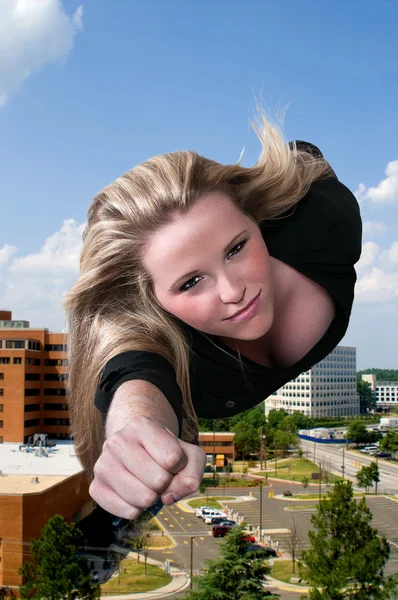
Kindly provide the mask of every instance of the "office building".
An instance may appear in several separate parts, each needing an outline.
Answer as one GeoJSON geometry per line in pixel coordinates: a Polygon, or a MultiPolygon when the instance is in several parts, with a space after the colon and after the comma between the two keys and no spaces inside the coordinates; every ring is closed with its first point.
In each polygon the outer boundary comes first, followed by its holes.
{"type": "Polygon", "coordinates": [[[370,384],[372,390],[376,396],[376,410],[383,412],[390,412],[391,409],[398,406],[398,381],[377,381],[375,374],[362,374],[362,380],[363,380],[370,384]]]}
{"type": "Polygon", "coordinates": [[[359,414],[360,410],[359,397],[357,393],[356,376],[356,347],[337,346],[329,355],[309,370],[301,374],[295,379],[286,384],[265,400],[266,415],[273,409],[277,410],[284,409],[290,414],[300,412],[310,417],[338,417],[359,414]]]}

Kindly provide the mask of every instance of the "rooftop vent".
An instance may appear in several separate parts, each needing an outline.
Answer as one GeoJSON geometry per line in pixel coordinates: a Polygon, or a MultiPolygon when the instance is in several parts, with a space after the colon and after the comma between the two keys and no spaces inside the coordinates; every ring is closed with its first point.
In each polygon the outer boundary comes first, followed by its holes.
{"type": "Polygon", "coordinates": [[[38,477],[32,477],[31,482],[33,484],[38,484],[39,482],[38,477]]]}

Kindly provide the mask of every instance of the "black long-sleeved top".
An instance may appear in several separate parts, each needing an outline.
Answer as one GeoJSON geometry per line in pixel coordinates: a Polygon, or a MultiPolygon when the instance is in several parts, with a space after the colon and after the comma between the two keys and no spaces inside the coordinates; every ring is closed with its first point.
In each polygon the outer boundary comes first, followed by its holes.
{"type": "MultiPolygon", "coordinates": [[[[282,386],[323,359],[339,344],[347,329],[353,301],[356,276],[354,265],[360,258],[362,229],[359,207],[354,195],[335,176],[313,183],[305,197],[297,203],[290,216],[274,221],[264,223],[260,226],[269,254],[292,267],[320,285],[329,293],[335,303],[335,316],[325,335],[307,354],[292,367],[284,368],[262,366],[241,355],[244,374],[236,353],[214,336],[209,336],[217,346],[225,350],[227,354],[215,346],[198,331],[186,325],[183,326],[191,345],[190,368],[190,379],[193,404],[199,418],[221,418],[230,417],[259,403],[282,386]]],[[[138,351],[129,351],[116,356],[107,363],[95,396],[95,405],[105,416],[114,392],[122,382],[133,379],[142,379],[151,382],[163,392],[175,411],[181,428],[183,416],[181,391],[176,382],[175,371],[166,359],[154,353],[138,351]]]]}

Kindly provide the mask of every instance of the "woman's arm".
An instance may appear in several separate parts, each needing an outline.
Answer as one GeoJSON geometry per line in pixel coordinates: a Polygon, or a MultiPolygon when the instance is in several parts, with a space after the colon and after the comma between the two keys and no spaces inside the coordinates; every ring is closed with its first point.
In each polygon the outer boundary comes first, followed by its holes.
{"type": "Polygon", "coordinates": [[[94,478],[90,486],[90,494],[101,507],[113,514],[130,520],[137,518],[142,511],[152,506],[160,496],[164,504],[169,505],[182,498],[195,492],[200,486],[206,462],[206,455],[198,446],[184,442],[177,437],[179,427],[176,414],[164,395],[151,383],[141,380],[132,380],[124,383],[118,388],[110,405],[106,422],[106,439],[100,456],[94,467],[94,478]]]}
{"type": "Polygon", "coordinates": [[[179,427],[177,417],[174,411],[164,395],[158,388],[149,382],[142,380],[132,380],[124,383],[116,390],[107,415],[105,431],[105,437],[107,438],[125,426],[127,422],[137,416],[144,416],[158,421],[178,437],[179,427]]]}

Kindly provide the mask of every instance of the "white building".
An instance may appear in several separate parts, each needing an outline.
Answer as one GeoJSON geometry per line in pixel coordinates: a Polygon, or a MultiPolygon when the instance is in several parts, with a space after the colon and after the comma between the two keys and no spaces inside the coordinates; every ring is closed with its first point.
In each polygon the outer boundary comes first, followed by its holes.
{"type": "Polygon", "coordinates": [[[376,396],[376,408],[384,412],[389,412],[394,406],[398,406],[398,382],[376,381],[376,376],[372,374],[362,374],[362,379],[370,384],[372,389],[376,396]]]}
{"type": "Polygon", "coordinates": [[[265,403],[266,407],[266,416],[271,409],[284,409],[290,414],[297,411],[311,417],[331,417],[360,414],[359,396],[357,392],[356,377],[356,347],[337,346],[330,354],[308,371],[303,373],[268,397],[265,403]]]}

